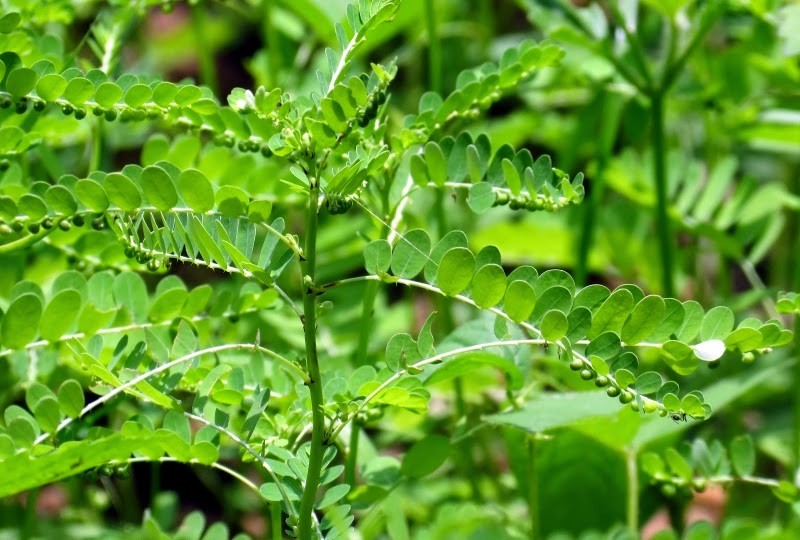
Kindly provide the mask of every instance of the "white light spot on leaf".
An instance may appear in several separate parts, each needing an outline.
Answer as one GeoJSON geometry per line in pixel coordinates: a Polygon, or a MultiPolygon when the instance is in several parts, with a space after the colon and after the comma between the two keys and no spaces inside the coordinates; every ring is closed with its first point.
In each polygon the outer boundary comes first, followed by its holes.
{"type": "Polygon", "coordinates": [[[695,354],[699,360],[710,362],[718,360],[725,353],[725,345],[723,341],[718,339],[711,339],[692,346],[695,354]]]}

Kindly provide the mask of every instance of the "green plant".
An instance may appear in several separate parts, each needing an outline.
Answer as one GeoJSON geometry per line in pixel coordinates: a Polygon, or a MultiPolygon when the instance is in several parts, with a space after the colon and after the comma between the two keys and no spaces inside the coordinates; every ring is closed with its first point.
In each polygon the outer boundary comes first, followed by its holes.
{"type": "MultiPolygon", "coordinates": [[[[779,320],[736,319],[731,308],[647,294],[637,285],[578,287],[568,271],[507,265],[495,246],[472,249],[470,213],[560,211],[583,202],[583,176],[556,169],[548,155],[537,156],[469,129],[483,112],[542,71],[559,64],[563,51],[554,44],[525,41],[505,50],[499,62],[460,72],[451,93],[425,92],[414,113],[399,122],[390,101],[396,62],[374,63],[363,73],[356,59],[382,27],[400,13],[398,1],[362,0],[346,9],[346,20],[334,28],[338,49],[326,49],[316,88],[289,92],[276,87],[234,88],[223,106],[211,89],[219,83],[207,50],[201,52],[200,72],[207,85],[168,82],[159,76],[122,72],[122,43],[153,3],[171,10],[172,2],[150,2],[104,10],[92,25],[88,42],[95,58],[69,54],[43,23],[75,16],[69,2],[44,13],[27,9],[7,10],[0,19],[0,152],[4,170],[0,185],[0,255],[5,269],[0,344],[10,375],[0,441],[0,497],[28,491],[81,474],[112,479],[129,475],[132,464],[194,463],[225,473],[252,491],[269,513],[272,536],[344,538],[355,522],[364,536],[403,535],[406,524],[390,514],[401,488],[413,489],[452,457],[476,504],[484,497],[470,440],[476,433],[505,426],[518,489],[527,505],[529,526],[511,525],[511,511],[476,513],[476,524],[506,523],[510,535],[541,535],[537,448],[544,433],[596,415],[595,430],[614,417],[631,428],[608,443],[626,457],[625,530],[635,534],[639,527],[638,457],[647,445],[685,429],[686,416],[702,421],[712,414],[708,391],[684,390],[651,367],[658,358],[679,376],[741,360],[748,363],[793,340],[779,320]],[[426,413],[434,387],[454,380],[452,426],[391,437],[385,416],[402,427],[406,413],[426,413]],[[489,397],[477,414],[466,405],[463,389],[488,367],[502,374],[503,397],[489,397]],[[410,301],[383,306],[385,291],[420,291],[438,303],[411,332],[401,320],[409,315],[410,301]],[[599,392],[536,392],[540,385],[578,379],[599,392]],[[435,227],[408,214],[413,204],[431,206],[435,227]],[[402,443],[403,459],[378,454],[375,446],[402,443]],[[138,165],[115,150],[142,147],[138,165]],[[533,360],[550,365],[555,375],[539,370],[533,360]],[[75,155],[74,145],[87,145],[88,156],[75,155]]],[[[431,71],[441,70],[433,9],[427,5],[431,71]]],[[[281,80],[281,57],[269,49],[265,80],[281,80]]],[[[204,5],[190,6],[197,36],[208,23],[204,5]]],[[[143,529],[157,536],[171,525],[147,518],[143,529]]],[[[666,149],[655,144],[662,173],[666,149]]],[[[192,538],[204,529],[192,521],[192,538]]],[[[657,105],[666,87],[651,95],[657,105]]],[[[264,13],[279,14],[267,1],[264,13]]]]}

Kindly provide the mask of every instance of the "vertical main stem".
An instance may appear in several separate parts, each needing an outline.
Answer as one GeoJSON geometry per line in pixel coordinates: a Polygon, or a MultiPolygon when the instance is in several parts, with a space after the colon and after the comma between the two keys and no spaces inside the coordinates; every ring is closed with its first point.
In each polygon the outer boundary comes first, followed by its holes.
{"type": "Polygon", "coordinates": [[[669,217],[667,213],[667,175],[665,154],[666,152],[664,106],[664,94],[660,91],[654,91],[651,96],[651,110],[653,159],[656,193],[656,223],[662,269],[662,291],[665,296],[674,296],[673,258],[673,251],[669,217]]]}
{"type": "Polygon", "coordinates": [[[793,444],[793,458],[792,463],[794,467],[794,475],[800,467],[800,385],[800,354],[800,315],[794,315],[794,354],[795,358],[794,373],[794,382],[793,389],[794,393],[793,400],[793,432],[794,437],[793,444]]]}
{"type": "Polygon", "coordinates": [[[322,465],[324,438],[324,422],[322,389],[316,339],[316,294],[314,290],[318,220],[319,181],[316,177],[316,170],[312,167],[309,175],[310,181],[310,188],[304,253],[305,257],[303,283],[304,332],[305,338],[307,371],[309,378],[309,386],[312,410],[312,435],[307,476],[301,501],[299,517],[299,539],[310,540],[312,531],[312,515],[318,489],[322,465]]]}

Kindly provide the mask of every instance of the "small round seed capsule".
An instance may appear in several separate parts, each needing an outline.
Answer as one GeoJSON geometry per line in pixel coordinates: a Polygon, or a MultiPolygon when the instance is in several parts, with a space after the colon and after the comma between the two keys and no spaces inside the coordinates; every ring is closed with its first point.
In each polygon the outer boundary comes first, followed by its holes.
{"type": "Polygon", "coordinates": [[[17,114],[23,114],[28,111],[27,110],[27,102],[25,101],[18,101],[15,106],[15,110],[17,114]]]}
{"type": "Polygon", "coordinates": [[[602,376],[598,376],[595,380],[595,385],[600,388],[604,387],[608,385],[610,381],[609,381],[608,377],[601,375],[602,376]]]}
{"type": "Polygon", "coordinates": [[[113,108],[105,111],[104,116],[105,114],[105,119],[110,122],[116,120],[117,116],[117,112],[113,108]]]}
{"type": "Polygon", "coordinates": [[[662,494],[668,497],[672,497],[676,495],[677,491],[676,486],[670,483],[666,484],[662,484],[661,490],[662,494]]]}
{"type": "Polygon", "coordinates": [[[74,108],[69,104],[64,104],[66,105],[62,106],[61,110],[64,115],[70,115],[74,112],[74,108]]]}
{"type": "Polygon", "coordinates": [[[52,229],[52,228],[54,224],[53,219],[49,217],[46,217],[42,222],[42,227],[46,229],[52,229]]]}
{"type": "Polygon", "coordinates": [[[75,118],[79,120],[85,118],[87,113],[85,108],[76,108],[74,114],[75,118]]]}
{"type": "Polygon", "coordinates": [[[34,102],[33,107],[35,111],[40,112],[44,111],[46,107],[46,102],[41,100],[37,100],[35,101],[34,102]]]}
{"type": "Polygon", "coordinates": [[[37,234],[40,230],[40,224],[35,222],[29,222],[27,226],[28,231],[32,234],[37,234]]]}
{"type": "Polygon", "coordinates": [[[634,398],[633,394],[627,391],[622,391],[619,396],[619,401],[624,404],[630,403],[634,398]]]}
{"type": "Polygon", "coordinates": [[[102,108],[98,107],[94,107],[92,110],[92,114],[97,117],[99,117],[103,115],[104,114],[104,110],[102,108]]]}
{"type": "Polygon", "coordinates": [[[69,231],[71,228],[71,223],[66,219],[61,219],[58,224],[59,228],[63,231],[69,231]]]}
{"type": "Polygon", "coordinates": [[[571,370],[576,371],[582,370],[584,366],[583,362],[579,359],[574,359],[570,362],[569,366],[571,370]]]}
{"type": "Polygon", "coordinates": [[[620,389],[614,386],[610,386],[606,391],[607,395],[610,397],[617,397],[620,393],[620,389]]]}
{"type": "Polygon", "coordinates": [[[74,226],[80,227],[84,226],[85,222],[85,220],[84,216],[80,214],[77,214],[72,217],[72,222],[74,226]]]}
{"type": "Polygon", "coordinates": [[[594,372],[588,369],[583,369],[580,373],[581,378],[584,380],[591,380],[594,376],[594,372]]]}

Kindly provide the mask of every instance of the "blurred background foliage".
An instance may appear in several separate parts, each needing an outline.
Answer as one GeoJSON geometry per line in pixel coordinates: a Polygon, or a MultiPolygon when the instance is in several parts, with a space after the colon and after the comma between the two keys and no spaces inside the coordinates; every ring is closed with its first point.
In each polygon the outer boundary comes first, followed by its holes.
{"type": "MultiPolygon", "coordinates": [[[[505,265],[568,269],[579,283],[635,283],[648,292],[664,293],[664,273],[669,273],[676,298],[697,300],[706,307],[722,304],[769,319],[778,290],[800,290],[800,2],[774,1],[623,0],[616,2],[541,0],[406,0],[394,20],[377,28],[360,52],[355,70],[397,58],[398,72],[387,103],[391,126],[398,127],[426,91],[451,92],[461,70],[500,59],[504,50],[527,39],[552,40],[567,51],[560,66],[545,70],[493,106],[469,131],[488,134],[495,149],[505,143],[549,156],[562,171],[586,173],[587,201],[557,213],[513,212],[500,208],[477,217],[460,205],[448,205],[448,228],[467,230],[475,251],[489,244],[499,247],[505,265]],[[682,51],[689,51],[664,98],[664,142],[654,145],[651,101],[639,85],[643,72],[657,77],[682,51]],[[667,214],[674,261],[666,268],[659,251],[654,152],[665,158],[667,214]],[[695,44],[690,41],[706,19],[710,22],[695,44]]],[[[790,363],[785,352],[760,358],[757,366],[727,365],[680,383],[714,397],[715,418],[701,424],[652,422],[614,406],[570,427],[521,425],[530,434],[560,428],[556,437],[527,442],[523,433],[479,418],[491,410],[495,372],[464,381],[467,415],[476,431],[470,449],[474,476],[441,476],[398,490],[358,520],[363,538],[517,538],[526,536],[524,499],[530,478],[538,484],[542,533],[576,535],[595,529],[603,539],[626,517],[626,467],[640,449],[660,449],[699,437],[727,440],[747,430],[759,448],[758,471],[769,477],[788,477],[793,458],[790,363]],[[536,460],[530,462],[525,444],[536,444],[536,460]]],[[[316,70],[326,65],[324,48],[337,46],[333,24],[345,18],[346,0],[236,0],[187,3],[157,0],[49,1],[2,0],[0,7],[27,12],[61,39],[48,45],[75,55],[83,68],[96,67],[104,52],[91,46],[112,31],[121,38],[117,73],[158,74],[174,82],[190,79],[212,88],[221,99],[234,88],[279,87],[297,96],[317,88],[316,70]]],[[[96,483],[77,478],[39,495],[37,530],[42,537],[105,537],[141,520],[141,507],[148,506],[163,530],[175,530],[181,517],[193,508],[257,537],[265,534],[265,518],[255,497],[207,470],[167,464],[160,469],[159,492],[146,495],[155,481],[147,465],[135,466],[133,478],[96,483]]],[[[737,487],[707,496],[708,517],[734,538],[756,523],[764,537],[797,538],[797,517],[754,487],[737,487]]],[[[295,202],[284,171],[252,154],[213,151],[213,147],[193,151],[219,169],[224,184],[240,185],[291,206],[295,202]]],[[[362,264],[360,236],[375,233],[370,215],[356,212],[321,229],[320,281],[358,272],[362,264]]],[[[366,455],[414,440],[422,432],[465,429],[448,425],[449,388],[442,384],[426,417],[400,411],[387,416],[372,442],[362,437],[366,455]]],[[[337,308],[329,314],[319,342],[336,361],[346,365],[357,340],[361,289],[329,293],[337,308]]],[[[421,324],[431,307],[422,295],[403,303],[392,288],[380,293],[375,309],[380,313],[370,353],[377,357],[389,335],[421,324]]],[[[68,118],[49,120],[54,140],[71,131],[72,136],[53,159],[40,149],[24,167],[26,175],[48,177],[61,173],[53,163],[80,163],[92,138],[88,125],[68,118]]],[[[18,280],[46,276],[76,263],[64,254],[69,238],[29,259],[23,252],[0,267],[0,290],[6,296],[18,280]]],[[[116,170],[138,155],[151,133],[147,124],[107,124],[108,151],[101,170],[116,170]]],[[[594,387],[576,378],[544,352],[534,351],[536,389],[585,390],[594,387]]],[[[255,325],[290,343],[302,343],[302,329],[277,312],[265,312],[256,320],[245,318],[218,331],[242,336],[255,325]]],[[[669,513],[677,526],[691,501],[666,499],[642,477],[641,524],[669,513]]],[[[421,192],[406,210],[407,229],[429,226],[436,196],[421,192]]],[[[16,499],[0,503],[0,538],[15,537],[24,500],[16,499]]],[[[24,364],[11,358],[0,365],[4,402],[11,401],[24,364]]],[[[191,268],[173,269],[188,284],[213,283],[217,277],[191,268]]],[[[459,331],[491,333],[491,321],[478,320],[448,336],[457,341],[459,331]]],[[[13,163],[0,182],[11,182],[24,166],[13,163]]],[[[455,320],[465,323],[467,314],[455,309],[455,320]]],[[[186,150],[172,142],[175,157],[186,150]]],[[[27,522],[37,518],[29,504],[27,522]]]]}

